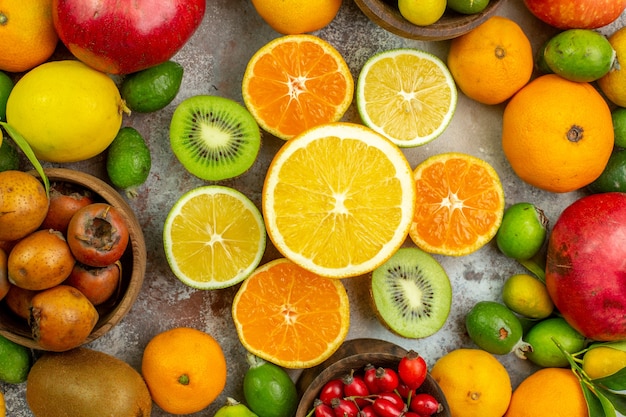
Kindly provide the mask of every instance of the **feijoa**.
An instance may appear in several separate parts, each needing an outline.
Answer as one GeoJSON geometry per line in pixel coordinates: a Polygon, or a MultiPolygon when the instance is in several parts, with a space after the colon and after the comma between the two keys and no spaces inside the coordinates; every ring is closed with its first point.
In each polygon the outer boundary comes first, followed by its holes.
{"type": "Polygon", "coordinates": [[[168,105],[177,95],[181,84],[184,71],[182,66],[178,63],[173,61],[167,61],[157,65],[129,75],[124,79],[120,88],[121,96],[126,102],[127,107],[133,111],[141,113],[147,113],[156,111],[161,109],[168,105]]]}
{"type": "Polygon", "coordinates": [[[146,181],[151,168],[151,158],[150,151],[144,139],[136,129],[129,126],[121,128],[108,149],[106,165],[108,176],[113,185],[119,188],[126,190],[129,197],[135,196],[136,188],[146,181]]]}
{"type": "Polygon", "coordinates": [[[588,189],[593,193],[618,192],[626,192],[626,149],[615,148],[610,157],[603,171],[599,177],[588,186],[588,189]]]}
{"type": "Polygon", "coordinates": [[[598,32],[590,29],[570,29],[562,32],[549,39],[543,50],[543,58],[547,66],[555,73],[569,80],[577,82],[592,82],[607,74],[614,65],[616,53],[606,37],[598,32]]]}

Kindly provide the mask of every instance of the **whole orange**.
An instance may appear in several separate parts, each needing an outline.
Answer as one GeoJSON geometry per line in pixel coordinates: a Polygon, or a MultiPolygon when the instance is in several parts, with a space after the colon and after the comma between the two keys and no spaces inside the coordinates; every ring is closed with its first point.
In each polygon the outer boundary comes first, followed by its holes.
{"type": "Polygon", "coordinates": [[[512,395],[508,410],[504,416],[505,417],[588,417],[586,402],[579,381],[570,368],[542,368],[524,379],[514,391],[512,395]]]}
{"type": "Polygon", "coordinates": [[[334,19],[338,12],[343,0],[251,0],[258,14],[276,31],[282,34],[299,34],[312,32],[320,29],[326,26],[334,19]]]}
{"type": "Polygon", "coordinates": [[[614,141],[611,113],[606,102],[593,86],[587,83],[572,82],[553,74],[548,74],[535,79],[523,88],[509,101],[503,113],[502,136],[502,145],[504,153],[515,173],[525,182],[543,190],[559,193],[574,191],[586,186],[600,176],[604,169],[612,152],[614,141]]]}
{"type": "Polygon", "coordinates": [[[159,333],[150,340],[144,350],[142,361],[142,373],[155,403],[166,412],[174,414],[189,414],[197,412],[205,408],[215,400],[225,387],[227,370],[224,354],[218,342],[209,334],[193,328],[183,327],[177,327],[159,333]]]}
{"type": "Polygon", "coordinates": [[[52,0],[31,0],[27,1],[17,0],[3,0],[0,4],[0,51],[0,70],[11,72],[22,72],[31,69],[47,60],[53,54],[58,42],[58,36],[54,28],[52,18],[52,0]]]}
{"type": "Polygon", "coordinates": [[[491,105],[501,103],[510,98],[530,80],[534,66],[532,47],[528,38],[519,25],[512,20],[501,16],[494,16],[469,32],[452,40],[447,59],[448,66],[458,87],[468,97],[481,103],[491,105]]]}

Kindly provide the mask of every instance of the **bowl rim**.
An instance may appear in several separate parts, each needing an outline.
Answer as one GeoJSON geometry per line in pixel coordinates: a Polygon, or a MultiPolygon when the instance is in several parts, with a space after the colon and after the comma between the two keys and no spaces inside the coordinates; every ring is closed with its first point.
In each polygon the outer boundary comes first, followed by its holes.
{"type": "MultiPolygon", "coordinates": [[[[85,172],[66,168],[44,168],[45,173],[51,183],[55,181],[66,182],[87,188],[106,202],[118,208],[129,229],[130,253],[132,257],[132,266],[126,291],[115,306],[106,312],[106,316],[101,315],[96,325],[90,334],[81,345],[87,344],[99,338],[117,325],[130,310],[139,295],[145,276],[147,257],[147,250],[142,228],[130,205],[124,199],[113,187],[101,179],[85,172]]],[[[26,347],[38,350],[45,350],[30,336],[15,333],[0,321],[0,334],[10,340],[26,347]]],[[[27,172],[39,178],[39,174],[33,170],[27,172]]]]}
{"type": "Polygon", "coordinates": [[[409,39],[431,41],[447,40],[455,38],[469,32],[495,14],[497,10],[506,0],[491,0],[484,10],[478,13],[466,15],[455,13],[451,16],[448,11],[433,25],[421,26],[415,25],[403,18],[398,9],[383,0],[354,0],[358,7],[370,20],[391,33],[409,39]]]}

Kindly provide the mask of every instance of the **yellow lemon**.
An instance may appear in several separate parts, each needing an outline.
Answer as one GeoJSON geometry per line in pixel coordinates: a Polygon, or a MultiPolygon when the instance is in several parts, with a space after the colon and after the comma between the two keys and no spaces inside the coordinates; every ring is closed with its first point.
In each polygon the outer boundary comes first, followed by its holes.
{"type": "Polygon", "coordinates": [[[121,126],[123,112],[128,111],[114,81],[107,75],[93,69],[78,61],[72,60],[47,62],[34,68],[24,75],[15,85],[8,99],[6,112],[7,122],[21,134],[30,145],[38,158],[47,161],[60,163],[81,161],[95,156],[105,150],[115,137],[121,126]]]}
{"type": "Polygon", "coordinates": [[[438,21],[445,12],[447,3],[446,0],[398,0],[398,7],[401,14],[405,19],[414,24],[420,26],[425,26],[430,25],[438,21]]]}

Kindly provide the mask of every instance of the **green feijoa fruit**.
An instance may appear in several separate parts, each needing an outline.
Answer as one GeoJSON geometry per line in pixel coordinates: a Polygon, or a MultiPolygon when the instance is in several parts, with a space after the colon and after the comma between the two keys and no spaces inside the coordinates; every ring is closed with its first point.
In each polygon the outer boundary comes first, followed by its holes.
{"type": "Polygon", "coordinates": [[[626,108],[621,107],[617,107],[611,112],[613,125],[614,135],[614,142],[615,146],[622,149],[626,149],[626,108]]]}
{"type": "Polygon", "coordinates": [[[565,351],[573,354],[582,350],[585,345],[585,337],[568,324],[563,317],[555,317],[542,320],[536,324],[529,330],[524,339],[532,348],[524,354],[530,361],[542,367],[566,367],[570,365],[567,359],[558,347],[554,340],[558,342],[565,351]]]}
{"type": "Polygon", "coordinates": [[[601,175],[586,187],[593,193],[618,192],[626,192],[626,149],[622,149],[616,148],[612,153],[601,175]]]}
{"type": "MultiPolygon", "coordinates": [[[[10,141],[5,139],[0,142],[0,172],[8,170],[15,170],[19,169],[20,164],[20,160],[19,153],[17,149],[10,141]]],[[[0,135],[2,134],[0,131],[0,135]]]]}
{"type": "Polygon", "coordinates": [[[482,12],[489,4],[489,0],[447,0],[447,7],[451,10],[455,11],[459,13],[468,15],[482,12]]]}
{"type": "Polygon", "coordinates": [[[173,152],[180,162],[191,174],[208,181],[218,181],[235,177],[244,173],[253,165],[259,153],[261,144],[261,131],[255,119],[245,107],[231,99],[217,96],[197,95],[186,99],[178,105],[173,114],[170,125],[170,144],[173,152]]]}
{"type": "Polygon", "coordinates": [[[535,56],[535,66],[536,70],[543,74],[549,74],[553,73],[553,72],[546,62],[544,54],[545,49],[547,42],[545,42],[541,47],[537,49],[535,56]]]}
{"type": "Polygon", "coordinates": [[[405,247],[400,249],[388,260],[372,272],[370,292],[376,314],[380,321],[391,331],[403,337],[414,339],[430,336],[442,328],[448,318],[451,307],[452,293],[451,285],[448,275],[436,259],[429,254],[415,247],[405,247]]]}
{"type": "Polygon", "coordinates": [[[229,396],[226,400],[226,404],[217,410],[213,417],[259,417],[254,413],[245,405],[236,400],[229,396]]]}
{"type": "Polygon", "coordinates": [[[245,401],[251,411],[255,413],[258,417],[290,417],[294,415],[298,404],[299,398],[295,384],[284,369],[272,363],[259,358],[248,352],[247,359],[249,367],[244,376],[243,385],[243,390],[245,401]]]}
{"type": "Polygon", "coordinates": [[[520,260],[526,260],[532,258],[541,248],[547,236],[548,219],[541,210],[532,204],[524,202],[514,204],[505,210],[502,222],[496,234],[496,242],[498,247],[503,254],[510,258],[520,260]]]}
{"type": "Polygon", "coordinates": [[[171,103],[179,91],[184,71],[181,65],[173,61],[167,61],[157,65],[129,75],[123,80],[120,89],[121,94],[129,109],[136,112],[143,113],[153,112],[161,109],[171,103]]]}
{"type": "Polygon", "coordinates": [[[29,372],[33,362],[31,351],[27,348],[12,341],[0,335],[0,381],[13,384],[17,384],[26,381],[29,372]]]}
{"type": "Polygon", "coordinates": [[[121,128],[116,136],[108,148],[106,164],[107,172],[111,183],[118,188],[125,189],[129,197],[136,197],[136,188],[141,185],[147,180],[151,167],[151,155],[144,139],[136,129],[129,126],[121,128]]]}
{"type": "Polygon", "coordinates": [[[14,83],[12,79],[4,72],[0,71],[0,121],[6,122],[6,106],[10,93],[14,87],[14,83]]]}
{"type": "Polygon", "coordinates": [[[472,340],[477,346],[486,351],[493,354],[504,355],[513,352],[518,356],[522,357],[528,346],[522,339],[524,329],[518,317],[504,305],[494,301],[478,301],[467,314],[465,322],[468,334],[472,340]]]}
{"type": "Polygon", "coordinates": [[[616,53],[606,37],[598,32],[588,29],[568,29],[554,36],[546,43],[543,53],[546,64],[553,72],[569,80],[577,82],[592,82],[607,74],[614,65],[616,53]]]}

